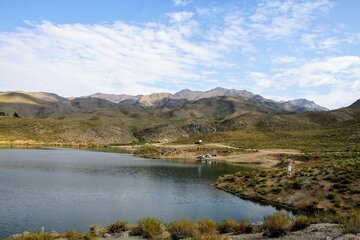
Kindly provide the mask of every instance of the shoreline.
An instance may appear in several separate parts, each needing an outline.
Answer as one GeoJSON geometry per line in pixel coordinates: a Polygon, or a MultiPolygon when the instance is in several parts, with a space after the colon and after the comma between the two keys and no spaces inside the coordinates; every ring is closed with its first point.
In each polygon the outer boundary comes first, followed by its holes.
{"type": "Polygon", "coordinates": [[[263,222],[252,223],[245,221],[237,221],[228,219],[217,223],[209,219],[204,219],[196,221],[182,220],[177,220],[167,223],[155,218],[146,217],[138,221],[137,224],[129,224],[123,221],[116,222],[105,227],[100,225],[91,225],[88,232],[79,232],[72,230],[66,232],[48,231],[41,231],[17,233],[6,237],[6,239],[18,240],[39,239],[53,240],[58,239],[80,240],[113,239],[123,240],[160,239],[176,240],[181,239],[198,239],[231,240],[253,240],[270,239],[295,240],[299,239],[308,240],[337,239],[352,240],[360,238],[359,232],[348,230],[343,224],[331,223],[320,223],[310,218],[287,218],[283,225],[273,226],[272,221],[283,215],[279,214],[274,214],[265,218],[263,222]]]}

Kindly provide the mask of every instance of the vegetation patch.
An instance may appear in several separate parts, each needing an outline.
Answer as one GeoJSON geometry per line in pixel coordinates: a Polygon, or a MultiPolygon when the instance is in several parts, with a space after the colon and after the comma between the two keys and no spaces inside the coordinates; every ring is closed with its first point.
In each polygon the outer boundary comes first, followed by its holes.
{"type": "Polygon", "coordinates": [[[158,219],[149,217],[146,217],[144,218],[138,222],[139,227],[141,230],[142,235],[144,238],[148,238],[153,239],[160,236],[163,232],[163,226],[162,222],[158,219]]]}
{"type": "Polygon", "coordinates": [[[170,234],[172,239],[174,240],[178,240],[192,237],[196,230],[197,230],[195,225],[190,221],[186,220],[177,220],[179,221],[174,221],[168,224],[167,229],[170,234]]]}
{"type": "Polygon", "coordinates": [[[271,216],[265,217],[264,220],[264,225],[266,230],[267,230],[266,234],[271,237],[279,237],[285,235],[286,233],[289,229],[290,223],[290,219],[285,213],[279,212],[271,216]]]}

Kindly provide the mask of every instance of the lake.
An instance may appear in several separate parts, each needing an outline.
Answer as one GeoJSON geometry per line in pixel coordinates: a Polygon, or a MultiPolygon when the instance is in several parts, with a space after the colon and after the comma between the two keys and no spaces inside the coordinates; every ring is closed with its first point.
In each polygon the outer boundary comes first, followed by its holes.
{"type": "Polygon", "coordinates": [[[264,216],[272,214],[276,209],[271,206],[264,206],[250,201],[246,201],[220,190],[216,189],[213,184],[218,176],[224,173],[229,173],[241,170],[241,168],[234,166],[219,164],[206,165],[202,164],[183,163],[141,158],[127,154],[71,149],[48,148],[50,149],[0,149],[0,238],[11,234],[39,229],[44,226],[46,230],[64,231],[74,229],[87,232],[90,224],[96,224],[106,225],[119,220],[123,220],[133,223],[145,216],[153,216],[166,221],[183,218],[195,220],[203,218],[210,218],[217,221],[228,218],[245,219],[252,221],[262,220],[264,216]]]}

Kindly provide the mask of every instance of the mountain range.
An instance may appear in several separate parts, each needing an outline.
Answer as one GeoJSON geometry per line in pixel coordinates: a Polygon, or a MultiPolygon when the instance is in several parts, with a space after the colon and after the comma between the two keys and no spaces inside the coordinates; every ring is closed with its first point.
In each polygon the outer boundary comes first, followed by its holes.
{"type": "Polygon", "coordinates": [[[207,98],[218,97],[232,97],[245,100],[262,105],[266,106],[277,111],[290,112],[326,111],[329,110],[328,109],[306,99],[298,99],[280,102],[268,99],[245,90],[239,90],[222,88],[218,87],[207,91],[194,91],[187,89],[182,90],[174,94],[164,92],[162,93],[155,93],[148,95],[139,95],[135,96],[122,94],[118,95],[98,93],[88,96],[89,97],[104,99],[117,103],[124,106],[134,105],[139,106],[151,106],[160,107],[165,106],[170,103],[174,104],[176,103],[181,104],[207,98]]]}
{"type": "Polygon", "coordinates": [[[304,99],[291,100],[282,102],[271,100],[244,90],[216,88],[208,91],[193,91],[186,89],[174,94],[168,93],[157,93],[139,96],[103,94],[99,93],[84,97],[70,98],[65,98],[55,94],[39,92],[33,93],[19,91],[13,92],[0,92],[0,112],[10,115],[17,113],[21,118],[0,117],[0,141],[5,140],[29,139],[39,141],[66,142],[80,142],[100,144],[117,143],[125,143],[141,141],[157,141],[166,142],[175,140],[179,138],[226,131],[241,131],[280,132],[336,127],[340,124],[358,126],[360,109],[358,101],[348,107],[331,111],[311,101],[304,99]]]}

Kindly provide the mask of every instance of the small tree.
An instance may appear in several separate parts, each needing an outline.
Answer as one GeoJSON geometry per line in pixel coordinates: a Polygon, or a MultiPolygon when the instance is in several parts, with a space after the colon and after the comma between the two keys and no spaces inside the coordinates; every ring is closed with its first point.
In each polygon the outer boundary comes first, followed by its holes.
{"type": "Polygon", "coordinates": [[[0,112],[0,116],[6,116],[5,112],[0,112]]]}
{"type": "Polygon", "coordinates": [[[17,112],[14,112],[13,117],[20,118],[20,117],[17,112]]]}

